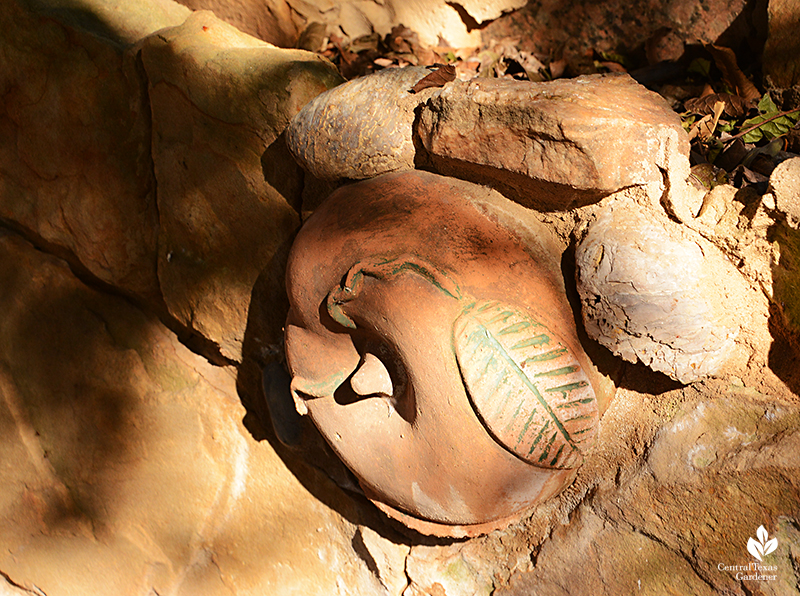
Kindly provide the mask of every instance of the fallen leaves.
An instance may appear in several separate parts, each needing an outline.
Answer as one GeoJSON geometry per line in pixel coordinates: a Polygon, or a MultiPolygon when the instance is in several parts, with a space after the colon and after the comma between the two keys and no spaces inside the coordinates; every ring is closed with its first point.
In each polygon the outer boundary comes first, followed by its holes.
{"type": "Polygon", "coordinates": [[[735,93],[746,101],[753,101],[760,98],[761,94],[755,86],[741,70],[738,66],[735,54],[730,48],[707,44],[705,48],[709,51],[722,74],[723,80],[735,93]]]}
{"type": "Polygon", "coordinates": [[[779,111],[769,94],[765,94],[758,105],[759,114],[753,118],[749,119],[742,123],[742,131],[733,137],[741,137],[744,143],[757,143],[763,139],[772,140],[787,134],[795,125],[800,117],[800,108],[783,111],[779,111]]]}
{"type": "Polygon", "coordinates": [[[682,121],[692,143],[692,173],[707,166],[725,174],[728,181],[738,187],[755,186],[763,189],[770,174],[780,160],[792,156],[785,151],[797,149],[792,140],[799,137],[800,108],[797,104],[778,107],[774,98],[781,96],[776,90],[762,94],[738,66],[734,52],[729,48],[708,44],[704,47],[714,62],[697,57],[691,64],[687,76],[703,80],[703,89],[698,97],[684,99],[682,121]]]}
{"type": "Polygon", "coordinates": [[[687,111],[700,115],[708,115],[714,113],[714,107],[718,102],[722,102],[724,106],[724,112],[728,117],[735,118],[739,118],[745,115],[753,103],[740,96],[729,93],[710,93],[703,96],[686,100],[684,104],[687,111]]]}
{"type": "Polygon", "coordinates": [[[456,79],[456,69],[454,65],[442,65],[436,70],[418,81],[410,91],[413,94],[428,88],[442,87],[447,83],[456,79]]]}
{"type": "Polygon", "coordinates": [[[714,104],[712,109],[712,113],[704,116],[701,120],[694,122],[689,131],[689,136],[690,140],[698,137],[705,141],[709,140],[713,135],[719,122],[721,116],[725,108],[725,102],[717,100],[714,104]]]}

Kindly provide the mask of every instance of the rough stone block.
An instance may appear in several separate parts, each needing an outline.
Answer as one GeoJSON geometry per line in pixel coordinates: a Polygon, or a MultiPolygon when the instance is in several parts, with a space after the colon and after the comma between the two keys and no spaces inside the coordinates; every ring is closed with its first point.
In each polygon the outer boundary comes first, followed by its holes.
{"type": "Polygon", "coordinates": [[[100,20],[87,17],[88,11],[55,10],[49,3],[23,3],[13,0],[0,5],[0,87],[3,97],[0,114],[0,216],[40,244],[48,246],[104,282],[138,296],[154,300],[158,294],[155,260],[158,221],[150,149],[149,109],[145,85],[134,56],[120,49],[132,38],[179,22],[187,11],[161,12],[159,3],[137,2],[136,7],[147,4],[153,10],[143,11],[129,23],[106,16],[102,37],[96,28],[100,20]],[[53,16],[49,19],[28,9],[33,6],[53,16]],[[55,18],[72,24],[68,27],[55,18]]]}
{"type": "Polygon", "coordinates": [[[800,39],[797,34],[800,23],[800,11],[796,3],[792,0],[769,0],[768,5],[768,36],[764,50],[763,59],[764,72],[769,76],[775,86],[788,88],[800,83],[800,39]]]}
{"type": "Polygon", "coordinates": [[[800,158],[796,157],[780,163],[770,175],[769,190],[773,195],[776,209],[785,219],[787,224],[794,229],[800,228],[800,158]]]}
{"type": "Polygon", "coordinates": [[[627,75],[592,76],[541,83],[534,83],[500,79],[477,79],[467,82],[456,81],[435,94],[423,107],[417,132],[437,171],[481,183],[489,183],[508,196],[526,205],[543,209],[565,210],[634,185],[650,185],[657,201],[662,190],[684,185],[689,173],[688,140],[677,116],[659,96],[639,85],[627,75]]]}
{"type": "Polygon", "coordinates": [[[317,97],[304,107],[292,121],[287,131],[287,142],[291,152],[302,166],[318,178],[327,180],[372,178],[381,174],[414,168],[415,150],[413,139],[413,125],[417,106],[434,93],[432,89],[412,94],[409,89],[432,71],[423,67],[407,67],[394,69],[386,69],[375,74],[350,81],[317,97]]]}
{"type": "Polygon", "coordinates": [[[337,594],[343,585],[352,594],[386,594],[380,582],[396,587],[403,579],[402,550],[377,534],[364,541],[381,569],[380,581],[354,549],[362,510],[321,474],[296,460],[286,463],[266,440],[256,441],[242,424],[244,410],[237,394],[236,371],[230,367],[216,367],[181,344],[168,329],[121,298],[90,289],[75,278],[65,262],[37,250],[14,235],[0,233],[0,463],[0,594],[15,594],[13,586],[23,587],[25,592],[59,596],[114,594],[237,595],[252,594],[337,594]]]}
{"type": "Polygon", "coordinates": [[[207,12],[197,12],[179,27],[163,30],[143,41],[142,58],[149,85],[153,132],[153,152],[160,218],[158,276],[167,307],[173,317],[218,345],[223,357],[239,361],[252,287],[261,270],[273,263],[298,226],[302,177],[279,136],[291,118],[309,100],[342,80],[330,64],[309,52],[280,49],[239,32],[207,12]]]}

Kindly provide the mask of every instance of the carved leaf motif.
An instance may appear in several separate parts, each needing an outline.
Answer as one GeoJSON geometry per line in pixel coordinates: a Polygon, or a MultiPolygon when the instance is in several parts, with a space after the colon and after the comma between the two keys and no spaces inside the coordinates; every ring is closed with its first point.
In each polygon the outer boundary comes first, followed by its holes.
{"type": "Polygon", "coordinates": [[[549,468],[565,469],[574,468],[582,462],[584,454],[593,444],[597,434],[598,414],[594,392],[579,363],[566,345],[550,330],[516,308],[496,301],[482,301],[468,307],[456,321],[454,328],[454,345],[460,371],[474,408],[494,438],[512,453],[534,465],[549,468]]]}

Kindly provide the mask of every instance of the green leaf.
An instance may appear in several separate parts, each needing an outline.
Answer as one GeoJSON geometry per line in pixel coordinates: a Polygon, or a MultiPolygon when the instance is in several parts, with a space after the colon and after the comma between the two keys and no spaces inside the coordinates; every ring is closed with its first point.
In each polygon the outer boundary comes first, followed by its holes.
{"type": "Polygon", "coordinates": [[[779,111],[777,107],[774,103],[769,93],[765,93],[759,102],[758,105],[759,112],[767,117],[775,114],[779,111]]]}
{"type": "Polygon", "coordinates": [[[761,115],[745,121],[742,125],[742,130],[746,130],[753,126],[761,124],[761,125],[742,136],[743,143],[755,143],[763,139],[770,140],[786,134],[794,127],[800,115],[800,112],[790,113],[767,122],[767,119],[774,116],[777,112],[761,115]]]}
{"type": "Polygon", "coordinates": [[[473,406],[483,423],[498,442],[521,459],[540,467],[562,469],[574,468],[582,462],[585,453],[595,442],[599,418],[594,392],[587,377],[569,347],[550,330],[516,307],[493,301],[481,301],[468,306],[454,324],[454,346],[460,371],[473,406]]]}
{"type": "Polygon", "coordinates": [[[784,115],[778,118],[774,118],[780,111],[767,92],[758,103],[759,115],[744,122],[741,126],[741,130],[746,130],[754,126],[758,126],[741,137],[744,143],[757,143],[763,139],[770,140],[786,134],[792,129],[800,116],[800,112],[795,112],[784,115]]]}
{"type": "MultiPolygon", "coordinates": [[[[763,138],[763,134],[759,128],[755,128],[747,133],[741,137],[744,143],[757,143],[763,138]]],[[[742,127],[743,130],[746,129],[754,124],[752,121],[746,121],[742,127]]],[[[763,119],[758,120],[763,122],[763,119]]]]}

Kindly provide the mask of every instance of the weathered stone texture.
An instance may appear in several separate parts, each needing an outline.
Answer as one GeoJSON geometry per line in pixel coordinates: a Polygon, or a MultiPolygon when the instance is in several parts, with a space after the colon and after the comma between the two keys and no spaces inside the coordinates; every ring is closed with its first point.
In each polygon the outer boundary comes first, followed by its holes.
{"type": "Polygon", "coordinates": [[[322,23],[330,32],[346,35],[353,39],[376,32],[382,36],[388,34],[394,26],[403,25],[418,33],[421,41],[428,46],[437,46],[442,38],[453,47],[477,47],[481,42],[480,30],[474,25],[484,23],[525,4],[525,0],[463,0],[457,4],[441,0],[261,0],[257,2],[245,0],[179,0],[193,9],[208,9],[245,32],[283,47],[293,47],[299,34],[307,23],[322,23]]]}
{"type": "MultiPolygon", "coordinates": [[[[531,0],[521,9],[487,26],[482,32],[484,40],[512,37],[520,37],[520,48],[551,59],[585,57],[588,51],[632,51],[663,35],[674,36],[673,44],[681,45],[669,58],[675,59],[679,56],[684,44],[715,42],[731,25],[747,6],[746,0],[686,0],[666,2],[655,0],[608,0],[601,2],[590,0],[531,0]]],[[[785,4],[791,4],[793,0],[785,0],[785,4]]]]}
{"type": "MultiPolygon", "coordinates": [[[[0,212],[0,216],[42,243],[54,245],[102,281],[139,296],[152,298],[159,293],[154,260],[158,223],[150,152],[149,107],[135,61],[109,42],[28,11],[15,0],[11,0],[0,7],[0,95],[0,212]]],[[[149,25],[153,29],[163,26],[169,20],[153,18],[149,25]]]]}
{"type": "Polygon", "coordinates": [[[534,594],[669,594],[794,594],[800,577],[797,572],[800,506],[797,450],[800,446],[798,407],[775,396],[762,395],[739,386],[705,387],[708,396],[721,390],[713,399],[690,400],[657,433],[641,465],[617,475],[615,481],[602,482],[570,518],[569,524],[556,528],[537,554],[535,571],[520,574],[496,594],[505,596],[534,594]],[[776,566],[776,581],[736,580],[736,571],[722,570],[718,567],[758,563],[747,551],[748,537],[754,537],[760,524],[778,541],[778,549],[761,563],[776,566]]]}
{"type": "Polygon", "coordinates": [[[182,25],[146,39],[142,46],[142,60],[148,81],[153,125],[153,151],[160,217],[158,279],[170,315],[218,345],[223,357],[239,360],[253,283],[298,228],[302,178],[279,137],[291,117],[310,99],[341,80],[330,64],[304,50],[281,50],[237,31],[207,12],[197,12],[182,25]]]}
{"type": "Polygon", "coordinates": [[[774,85],[778,87],[787,88],[800,84],[800,39],[797,34],[800,29],[800,9],[793,0],[768,0],[768,36],[763,56],[763,63],[764,73],[770,77],[774,85]]]}
{"type": "Polygon", "coordinates": [[[432,71],[423,67],[408,67],[400,69],[386,69],[375,74],[350,81],[315,98],[294,117],[287,130],[287,142],[290,150],[300,164],[315,176],[324,180],[353,179],[367,179],[387,172],[414,169],[415,150],[413,139],[413,127],[416,107],[432,94],[433,89],[411,94],[410,89],[432,71]]]}
{"type": "Polygon", "coordinates": [[[264,0],[257,2],[250,2],[246,0],[179,0],[181,4],[195,10],[210,10],[218,17],[245,33],[278,46],[288,48],[294,47],[298,37],[303,27],[303,19],[291,6],[287,0],[264,0]]]}
{"type": "Polygon", "coordinates": [[[657,199],[661,191],[684,184],[689,172],[688,141],[677,116],[661,98],[639,85],[627,75],[594,76],[540,83],[493,79],[480,79],[448,85],[423,106],[418,132],[424,147],[432,157],[434,168],[439,172],[495,185],[501,192],[529,206],[565,210],[633,185],[651,185],[657,199]]]}
{"type": "Polygon", "coordinates": [[[358,529],[342,516],[361,520],[357,507],[323,475],[294,460],[291,472],[267,441],[256,442],[241,423],[245,413],[236,394],[235,369],[215,367],[183,346],[166,328],[122,299],[92,291],[75,279],[64,262],[36,250],[16,236],[1,233],[0,242],[0,390],[0,594],[13,593],[10,581],[30,592],[54,596],[100,594],[360,594],[398,594],[404,585],[402,564],[396,562],[403,550],[377,535],[361,536],[380,563],[387,591],[353,549],[358,529]],[[385,546],[388,560],[380,558],[385,546]]]}
{"type": "Polygon", "coordinates": [[[4,50],[0,55],[4,100],[0,108],[0,127],[5,141],[0,145],[0,217],[41,245],[64,257],[99,280],[140,299],[169,316],[210,342],[229,360],[239,359],[250,295],[255,278],[266,266],[280,267],[280,251],[298,226],[303,177],[279,137],[291,118],[308,100],[342,80],[330,64],[308,52],[280,49],[243,34],[207,13],[195,13],[180,25],[190,11],[166,1],[136,2],[124,9],[100,1],[85,7],[34,2],[48,17],[29,12],[14,0],[0,10],[4,50]]]}
{"type": "Polygon", "coordinates": [[[622,202],[607,207],[589,227],[576,249],[577,280],[583,318],[588,334],[617,355],[630,362],[641,362],[682,382],[687,383],[721,372],[726,362],[734,358],[741,326],[748,324],[742,309],[745,303],[753,310],[767,311],[763,297],[749,287],[737,271],[712,244],[664,217],[656,217],[632,202],[622,202]]]}
{"type": "Polygon", "coordinates": [[[796,157],[780,163],[770,175],[769,190],[774,197],[775,207],[789,226],[795,229],[800,229],[800,158],[796,157]]]}
{"type": "Polygon", "coordinates": [[[186,19],[190,13],[187,8],[171,0],[24,0],[22,4],[35,11],[52,18],[70,28],[85,31],[121,47],[130,46],[142,38],[160,29],[178,25],[186,19]]]}

